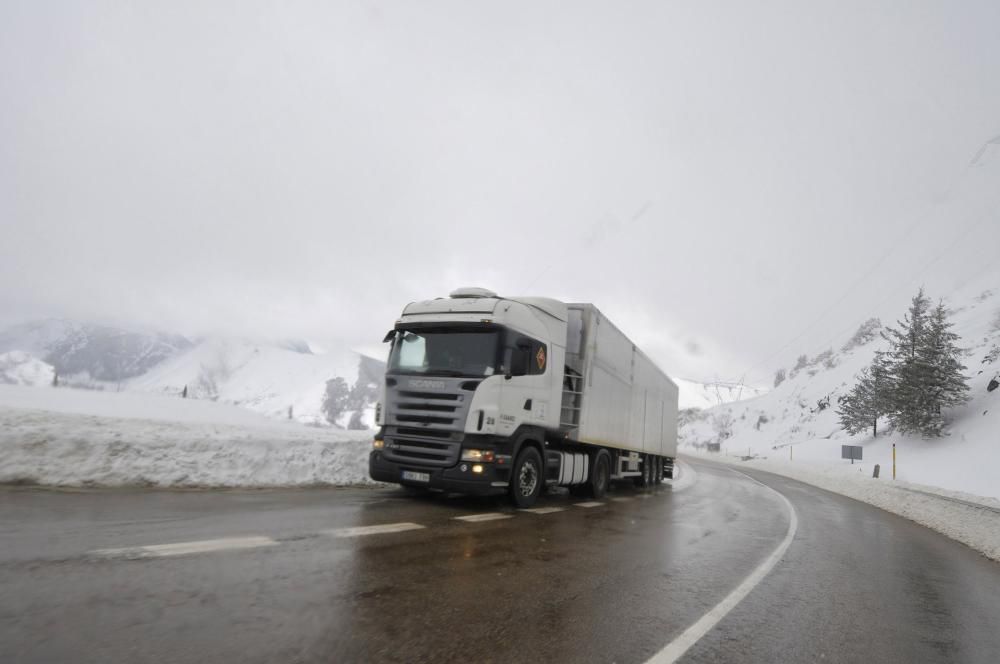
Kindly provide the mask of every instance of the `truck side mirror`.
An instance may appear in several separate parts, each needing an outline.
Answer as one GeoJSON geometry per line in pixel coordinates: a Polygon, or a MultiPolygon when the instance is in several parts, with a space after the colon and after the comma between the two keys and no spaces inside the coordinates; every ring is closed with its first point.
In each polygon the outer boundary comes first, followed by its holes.
{"type": "Polygon", "coordinates": [[[387,343],[393,340],[395,336],[396,332],[394,329],[390,329],[387,333],[383,339],[382,343],[387,343]]]}

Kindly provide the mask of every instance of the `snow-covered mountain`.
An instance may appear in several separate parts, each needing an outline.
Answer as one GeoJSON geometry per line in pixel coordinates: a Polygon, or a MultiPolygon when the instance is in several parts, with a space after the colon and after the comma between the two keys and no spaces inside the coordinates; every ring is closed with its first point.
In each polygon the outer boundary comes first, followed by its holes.
{"type": "Polygon", "coordinates": [[[697,408],[701,409],[756,397],[766,393],[766,389],[760,387],[739,383],[722,381],[702,382],[680,378],[673,378],[674,382],[679,386],[679,409],[697,408]]]}
{"type": "Polygon", "coordinates": [[[289,349],[285,344],[268,344],[245,339],[211,338],[200,342],[186,352],[177,355],[139,376],[128,381],[126,386],[129,391],[154,392],[180,394],[186,386],[190,397],[222,401],[245,407],[272,417],[288,417],[289,407],[295,420],[312,424],[325,424],[326,420],[322,407],[327,381],[339,377],[352,387],[357,383],[362,361],[372,361],[350,350],[320,354],[289,349]]]}
{"type": "Polygon", "coordinates": [[[192,343],[182,336],[146,332],[58,319],[48,319],[14,326],[0,333],[0,352],[15,351],[28,352],[52,365],[59,374],[103,382],[117,382],[140,375],[165,360],[191,347],[192,343]]]}
{"type": "Polygon", "coordinates": [[[373,425],[371,384],[384,368],[382,363],[350,350],[316,353],[302,340],[265,341],[227,337],[192,340],[179,335],[134,330],[62,320],[51,319],[17,325],[0,333],[0,383],[50,385],[56,372],[61,386],[120,391],[172,394],[180,397],[186,391],[188,397],[235,404],[271,417],[318,425],[329,424],[322,407],[328,381],[340,378],[354,393],[351,411],[341,413],[336,420],[341,427],[373,425]]]}

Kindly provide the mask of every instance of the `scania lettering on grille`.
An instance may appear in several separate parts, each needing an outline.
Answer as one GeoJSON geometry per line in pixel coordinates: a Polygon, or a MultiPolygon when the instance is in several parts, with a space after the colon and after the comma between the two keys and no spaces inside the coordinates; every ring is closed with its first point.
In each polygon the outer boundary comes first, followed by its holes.
{"type": "Polygon", "coordinates": [[[420,379],[412,379],[408,382],[411,388],[423,389],[442,390],[446,388],[446,383],[443,381],[439,381],[420,379]]]}

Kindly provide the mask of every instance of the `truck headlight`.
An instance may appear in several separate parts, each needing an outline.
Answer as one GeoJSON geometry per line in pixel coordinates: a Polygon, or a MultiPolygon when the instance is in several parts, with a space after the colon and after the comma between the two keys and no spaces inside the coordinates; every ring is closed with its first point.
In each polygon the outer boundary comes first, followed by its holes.
{"type": "Polygon", "coordinates": [[[382,439],[374,439],[373,442],[373,448],[376,449],[383,449],[385,445],[385,441],[382,439]]]}
{"type": "Polygon", "coordinates": [[[492,462],[494,459],[494,454],[493,450],[463,449],[461,456],[461,460],[466,461],[475,461],[492,462]]]}

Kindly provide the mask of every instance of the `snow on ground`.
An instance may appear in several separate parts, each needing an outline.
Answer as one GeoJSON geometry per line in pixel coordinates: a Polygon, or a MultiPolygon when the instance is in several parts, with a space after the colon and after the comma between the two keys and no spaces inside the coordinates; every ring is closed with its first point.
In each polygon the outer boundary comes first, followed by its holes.
{"type": "Polygon", "coordinates": [[[73,486],[97,485],[104,486],[145,485],[172,487],[204,487],[336,485],[368,483],[367,456],[371,448],[371,431],[344,432],[269,419],[259,414],[226,404],[159,395],[0,385],[0,481],[73,486]]]}
{"type": "Polygon", "coordinates": [[[967,545],[992,559],[1000,561],[1000,500],[977,496],[891,479],[891,468],[882,467],[879,480],[872,477],[871,467],[851,466],[849,461],[819,464],[811,462],[779,460],[774,458],[758,458],[742,461],[737,457],[719,454],[685,452],[690,455],[730,464],[737,468],[748,468],[772,472],[868,503],[926,526],[967,545]]]}

